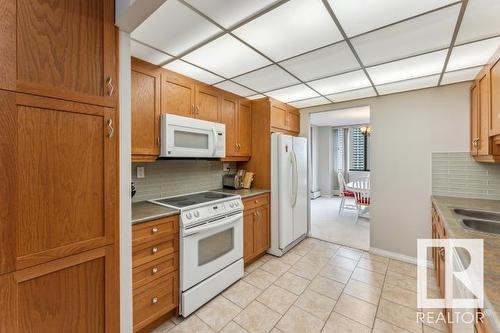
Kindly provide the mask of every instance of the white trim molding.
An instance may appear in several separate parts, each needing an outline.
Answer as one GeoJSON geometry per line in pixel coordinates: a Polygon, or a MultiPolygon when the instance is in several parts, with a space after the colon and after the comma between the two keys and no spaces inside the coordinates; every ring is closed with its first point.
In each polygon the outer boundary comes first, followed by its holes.
{"type": "MultiPolygon", "coordinates": [[[[373,254],[386,257],[392,259],[416,265],[417,263],[417,258],[415,257],[409,256],[394,252],[372,247],[371,246],[369,252],[373,254]]],[[[428,260],[427,261],[427,267],[430,268],[434,268],[432,261],[428,260]]]]}

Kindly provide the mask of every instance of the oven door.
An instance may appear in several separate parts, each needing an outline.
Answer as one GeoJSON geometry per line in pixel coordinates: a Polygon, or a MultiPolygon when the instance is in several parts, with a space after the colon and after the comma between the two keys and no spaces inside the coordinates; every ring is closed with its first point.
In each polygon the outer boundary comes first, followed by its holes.
{"type": "Polygon", "coordinates": [[[210,223],[196,227],[184,229],[181,239],[181,290],[185,291],[200,282],[214,274],[243,257],[243,214],[239,213],[210,223]]]}

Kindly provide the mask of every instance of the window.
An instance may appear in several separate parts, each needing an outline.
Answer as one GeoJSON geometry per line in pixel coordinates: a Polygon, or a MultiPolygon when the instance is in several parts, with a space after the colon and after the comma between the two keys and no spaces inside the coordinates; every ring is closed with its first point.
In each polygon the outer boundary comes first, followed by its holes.
{"type": "Polygon", "coordinates": [[[361,131],[359,127],[355,128],[350,128],[350,170],[357,171],[368,171],[367,158],[367,150],[366,143],[367,145],[367,140],[361,131]]]}

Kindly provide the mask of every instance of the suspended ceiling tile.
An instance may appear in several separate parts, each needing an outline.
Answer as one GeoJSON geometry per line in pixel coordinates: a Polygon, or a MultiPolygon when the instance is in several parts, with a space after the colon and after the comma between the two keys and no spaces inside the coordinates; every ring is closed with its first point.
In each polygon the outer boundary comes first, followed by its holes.
{"type": "Polygon", "coordinates": [[[370,82],[362,70],[352,72],[348,73],[330,77],[314,81],[308,82],[308,84],[320,93],[326,95],[344,91],[367,87],[370,86],[370,82]]]}
{"type": "Polygon", "coordinates": [[[366,87],[368,88],[357,89],[329,95],[325,96],[334,102],[340,102],[344,101],[360,99],[365,98],[376,96],[376,94],[373,88],[371,87],[366,87]]]}
{"type": "Polygon", "coordinates": [[[460,43],[467,42],[488,37],[500,35],[500,1],[496,0],[470,0],[466,8],[465,14],[463,18],[457,38],[456,43],[460,43]]]}
{"type": "Polygon", "coordinates": [[[252,100],[258,99],[266,97],[266,96],[261,94],[258,94],[254,95],[248,96],[245,98],[252,100]]]}
{"type": "Polygon", "coordinates": [[[442,85],[461,82],[473,80],[480,71],[482,69],[482,65],[477,67],[469,68],[451,72],[444,73],[441,83],[441,85],[442,85]]]}
{"type": "Polygon", "coordinates": [[[233,0],[229,1],[225,0],[187,0],[185,1],[219,24],[227,29],[246,19],[276,2],[276,0],[233,0]]]}
{"type": "Polygon", "coordinates": [[[263,92],[273,90],[300,83],[299,81],[285,71],[276,65],[272,65],[267,67],[251,72],[235,78],[232,80],[238,83],[242,84],[255,90],[263,92]]]}
{"type": "Polygon", "coordinates": [[[449,71],[486,64],[500,46],[500,36],[495,38],[488,39],[478,42],[476,42],[459,46],[453,48],[446,70],[449,71]]]}
{"type": "Polygon", "coordinates": [[[215,85],[215,86],[219,88],[233,93],[244,97],[254,95],[256,92],[246,88],[242,86],[231,81],[224,81],[222,82],[215,85]]]}
{"type": "Polygon", "coordinates": [[[308,81],[349,71],[360,68],[360,66],[346,42],[341,42],[285,61],[280,64],[292,73],[304,81],[308,81]]]}
{"type": "Polygon", "coordinates": [[[271,64],[268,60],[230,35],[227,34],[190,53],[183,58],[187,61],[195,64],[227,78],[233,77],[260,67],[271,64]]]}
{"type": "Polygon", "coordinates": [[[155,65],[159,65],[167,61],[172,58],[172,57],[164,53],[158,51],[154,49],[132,40],[131,43],[131,54],[132,56],[153,64],[155,65]]]}
{"type": "Polygon", "coordinates": [[[327,0],[335,13],[343,28],[348,36],[353,36],[420,14],[440,7],[455,2],[455,0],[423,0],[413,1],[391,0],[365,0],[361,1],[351,0],[327,0]]]}
{"type": "Polygon", "coordinates": [[[367,68],[368,73],[375,85],[378,85],[413,78],[439,73],[442,71],[447,52],[447,50],[443,50],[422,55],[406,59],[385,64],[367,68]]]}
{"type": "Polygon", "coordinates": [[[284,4],[234,31],[236,35],[248,43],[274,60],[278,61],[341,40],[342,37],[325,8],[321,0],[292,0],[284,4]]]}
{"type": "Polygon", "coordinates": [[[181,60],[176,60],[162,67],[184,75],[202,82],[209,84],[213,84],[220,81],[225,80],[221,77],[213,74],[197,67],[187,63],[181,60]]]}
{"type": "Polygon", "coordinates": [[[300,100],[319,96],[317,93],[305,85],[304,84],[300,84],[295,86],[284,88],[265,93],[267,95],[285,103],[287,102],[300,100]]]}
{"type": "Polygon", "coordinates": [[[323,97],[317,97],[313,98],[287,103],[297,108],[303,108],[332,103],[329,100],[323,97]]]}
{"type": "Polygon", "coordinates": [[[173,55],[177,55],[199,43],[223,31],[202,17],[176,0],[168,0],[136,29],[132,33],[131,37],[173,55]]]}
{"type": "Polygon", "coordinates": [[[378,91],[381,95],[389,94],[399,92],[407,91],[437,86],[440,74],[437,75],[429,76],[408,80],[381,85],[376,87],[378,91]]]}
{"type": "Polygon", "coordinates": [[[449,47],[453,34],[460,9],[460,5],[455,5],[438,11],[428,14],[360,36],[351,40],[364,65],[368,66],[401,58],[449,47]]]}

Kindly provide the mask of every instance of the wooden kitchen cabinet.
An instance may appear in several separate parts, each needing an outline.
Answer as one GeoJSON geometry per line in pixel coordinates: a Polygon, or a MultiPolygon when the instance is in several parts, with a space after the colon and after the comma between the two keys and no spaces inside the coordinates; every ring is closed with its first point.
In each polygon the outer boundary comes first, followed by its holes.
{"type": "Polygon", "coordinates": [[[470,138],[471,136],[470,151],[472,156],[477,156],[478,152],[478,145],[477,143],[479,139],[479,95],[478,91],[479,89],[477,83],[475,83],[471,86],[470,93],[470,100],[471,106],[470,121],[471,125],[470,138]]]}
{"type": "Polygon", "coordinates": [[[274,129],[285,130],[287,129],[287,107],[285,103],[282,103],[271,99],[270,103],[271,125],[274,129]]]}
{"type": "Polygon", "coordinates": [[[490,70],[491,100],[491,118],[489,132],[489,136],[496,136],[500,135],[500,56],[492,65],[490,70]]]}
{"type": "Polygon", "coordinates": [[[300,115],[299,110],[295,108],[288,105],[287,106],[287,130],[291,132],[299,134],[300,130],[300,115]]]}
{"type": "Polygon", "coordinates": [[[217,89],[207,85],[199,83],[195,84],[195,118],[196,118],[213,122],[221,122],[220,118],[221,100],[222,99],[221,92],[217,89]]]}
{"type": "Polygon", "coordinates": [[[252,122],[251,105],[250,101],[233,94],[224,94],[222,97],[222,103],[221,122],[226,125],[226,156],[225,160],[238,161],[244,161],[248,160],[251,154],[251,130],[252,122]]]}
{"type": "Polygon", "coordinates": [[[176,73],[166,70],[162,70],[161,77],[161,114],[166,113],[195,118],[195,84],[193,80],[176,73]]]}
{"type": "Polygon", "coordinates": [[[270,245],[270,215],[269,194],[266,194],[243,199],[244,211],[244,261],[245,265],[252,262],[266,252],[270,245]]]}
{"type": "Polygon", "coordinates": [[[2,23],[0,23],[0,73],[0,89],[58,98],[103,106],[116,107],[117,80],[115,43],[114,8],[114,0],[76,0],[56,1],[49,4],[44,0],[3,0],[1,4],[2,10],[2,23]]]}
{"type": "Polygon", "coordinates": [[[251,101],[246,99],[240,98],[239,101],[238,124],[238,156],[250,157],[252,153],[252,116],[251,101]]]}
{"type": "Polygon", "coordinates": [[[226,157],[237,156],[238,148],[238,98],[233,95],[224,95],[222,98],[222,103],[221,122],[225,124],[226,130],[226,157]]]}
{"type": "Polygon", "coordinates": [[[132,225],[132,255],[133,297],[133,318],[134,332],[149,332],[174,313],[179,305],[179,221],[178,216],[171,216],[147,222],[132,225]]]}
{"type": "Polygon", "coordinates": [[[131,100],[132,122],[132,162],[151,162],[156,160],[159,154],[160,134],[160,101],[161,73],[159,69],[149,64],[133,57],[132,61],[131,84],[131,100]]]}

